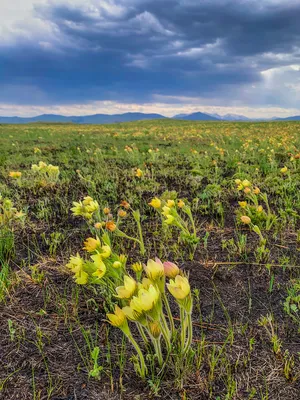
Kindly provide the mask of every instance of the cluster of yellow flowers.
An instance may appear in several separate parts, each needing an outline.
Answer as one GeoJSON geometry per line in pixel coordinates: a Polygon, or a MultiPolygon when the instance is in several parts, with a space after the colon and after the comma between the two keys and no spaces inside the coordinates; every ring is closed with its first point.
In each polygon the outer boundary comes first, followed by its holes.
{"type": "Polygon", "coordinates": [[[120,328],[134,345],[140,357],[140,369],[141,375],[145,376],[147,370],[144,358],[137,344],[133,339],[128,322],[134,322],[137,326],[143,340],[146,340],[145,331],[151,339],[159,364],[163,365],[163,356],[161,350],[161,343],[162,337],[168,352],[172,349],[173,341],[175,333],[175,328],[174,319],[171,311],[166,293],[166,287],[179,306],[180,310],[180,324],[181,332],[180,339],[181,353],[183,358],[189,349],[192,339],[192,323],[191,319],[192,307],[192,299],[190,285],[186,275],[185,277],[176,264],[168,261],[163,263],[157,258],[154,260],[150,259],[144,266],[145,276],[140,282],[128,275],[124,275],[123,285],[116,287],[116,296],[123,304],[122,308],[116,305],[114,313],[108,313],[107,316],[111,324],[116,327],[120,328]],[[168,322],[166,319],[164,313],[164,307],[168,316],[168,322]],[[167,278],[169,278],[169,282],[165,284],[167,278]]]}
{"type": "Polygon", "coordinates": [[[236,179],[235,182],[237,186],[237,190],[240,191],[244,191],[245,194],[255,193],[253,194],[257,195],[260,193],[260,189],[257,187],[253,187],[252,183],[250,181],[246,179],[244,180],[236,179]]]}
{"type": "Polygon", "coordinates": [[[164,218],[164,222],[169,225],[173,224],[176,225],[179,216],[177,210],[177,208],[182,209],[184,210],[185,204],[183,200],[176,200],[170,199],[166,200],[162,200],[157,197],[154,197],[148,204],[154,208],[159,211],[164,218]]]}
{"type": "Polygon", "coordinates": [[[12,220],[13,221],[24,221],[26,214],[21,211],[19,211],[15,208],[13,203],[10,199],[6,198],[2,198],[1,193],[0,196],[0,227],[11,227],[12,220]]]}
{"type": "Polygon", "coordinates": [[[84,243],[83,249],[89,254],[91,260],[86,260],[78,254],[75,256],[71,256],[67,266],[74,275],[75,283],[83,285],[88,284],[103,284],[102,277],[118,279],[122,275],[126,262],[126,256],[122,255],[118,255],[112,252],[110,245],[108,241],[100,240],[99,237],[94,238],[89,236],[84,243]]]}
{"type": "Polygon", "coordinates": [[[11,177],[13,179],[17,179],[21,177],[22,175],[23,174],[19,171],[10,171],[9,173],[9,177],[11,177]]]}
{"type": "Polygon", "coordinates": [[[43,186],[54,185],[58,180],[60,173],[59,167],[51,164],[46,164],[45,162],[41,161],[37,164],[32,164],[31,169],[37,177],[38,179],[39,177],[39,182],[40,186],[43,186]]]}
{"type": "Polygon", "coordinates": [[[73,202],[73,206],[71,210],[75,216],[81,216],[88,220],[91,220],[94,214],[99,211],[99,206],[98,202],[91,197],[89,196],[85,196],[87,197],[84,197],[83,201],[75,202],[73,202]]]}

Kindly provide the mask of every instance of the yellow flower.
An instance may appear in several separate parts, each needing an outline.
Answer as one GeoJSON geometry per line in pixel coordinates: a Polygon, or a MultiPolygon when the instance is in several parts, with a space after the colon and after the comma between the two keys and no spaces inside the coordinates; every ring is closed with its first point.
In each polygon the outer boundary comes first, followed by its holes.
{"type": "Polygon", "coordinates": [[[190,287],[188,279],[185,277],[180,276],[182,275],[177,275],[174,280],[171,279],[169,284],[167,284],[168,289],[174,298],[178,300],[182,300],[186,298],[190,293],[190,287]]]}
{"type": "Polygon", "coordinates": [[[88,274],[84,271],[83,270],[79,271],[79,272],[75,274],[75,282],[78,284],[84,285],[85,284],[88,282],[88,274]]]}
{"type": "Polygon", "coordinates": [[[89,205],[92,201],[93,203],[93,198],[89,196],[85,196],[87,197],[84,197],[83,204],[85,205],[89,205]]]}
{"type": "Polygon", "coordinates": [[[239,179],[235,179],[235,183],[238,185],[239,185],[243,182],[239,179]]]}
{"type": "Polygon", "coordinates": [[[134,263],[131,267],[134,272],[141,272],[142,270],[142,264],[139,262],[135,262],[137,263],[134,263]]]}
{"type": "Polygon", "coordinates": [[[288,168],[286,166],[282,168],[281,167],[280,171],[282,174],[286,174],[288,170],[288,168]]]}
{"type": "Polygon", "coordinates": [[[157,303],[159,299],[160,295],[159,291],[152,285],[150,285],[149,289],[139,289],[138,294],[138,296],[134,296],[132,299],[130,303],[130,308],[135,311],[139,313],[147,312],[153,309],[157,303]]]}
{"type": "Polygon", "coordinates": [[[251,185],[251,184],[249,180],[244,180],[243,179],[242,184],[244,188],[252,186],[251,185]]]}
{"type": "Polygon", "coordinates": [[[253,189],[253,193],[257,195],[258,194],[260,193],[260,189],[257,187],[256,187],[253,189]]]}
{"type": "Polygon", "coordinates": [[[174,221],[175,220],[174,216],[170,215],[167,215],[165,220],[164,221],[166,224],[171,225],[174,221]]]}
{"type": "Polygon", "coordinates": [[[106,271],[106,266],[101,257],[101,254],[98,253],[90,257],[92,258],[97,269],[96,270],[93,274],[93,276],[97,277],[100,279],[105,275],[106,271]]]}
{"type": "Polygon", "coordinates": [[[157,321],[153,321],[148,324],[149,328],[149,330],[152,336],[157,339],[160,337],[161,333],[161,331],[159,323],[157,321]]]}
{"type": "Polygon", "coordinates": [[[118,213],[119,217],[123,218],[126,217],[127,213],[127,212],[121,209],[121,210],[118,211],[118,213]]]}
{"type": "Polygon", "coordinates": [[[240,201],[242,202],[238,202],[241,208],[245,208],[247,206],[247,202],[245,201],[240,201]]]}
{"type": "Polygon", "coordinates": [[[117,306],[115,306],[115,308],[114,313],[109,313],[108,312],[107,317],[112,325],[116,327],[120,327],[124,325],[126,322],[126,316],[123,310],[117,306]]]}
{"type": "Polygon", "coordinates": [[[242,223],[243,222],[245,224],[250,224],[251,222],[251,218],[247,216],[244,215],[240,217],[242,223]]]}
{"type": "Polygon", "coordinates": [[[175,206],[175,201],[173,200],[169,200],[171,199],[167,200],[167,207],[171,208],[175,206]]]}
{"type": "Polygon", "coordinates": [[[250,187],[245,187],[244,192],[246,194],[252,193],[251,192],[251,191],[250,187]]]}
{"type": "Polygon", "coordinates": [[[260,213],[263,211],[263,208],[260,204],[257,208],[257,212],[260,213]]]}
{"type": "Polygon", "coordinates": [[[88,237],[84,243],[84,245],[83,249],[89,252],[92,252],[96,250],[100,245],[101,244],[99,238],[97,237],[96,239],[91,237],[88,237]]]}
{"type": "Polygon", "coordinates": [[[65,265],[74,273],[81,271],[84,262],[82,258],[80,257],[78,253],[77,254],[76,256],[71,256],[69,260],[69,263],[65,265]]]}
{"type": "Polygon", "coordinates": [[[167,206],[165,206],[162,208],[163,212],[162,210],[162,215],[166,216],[166,217],[170,214],[171,210],[171,208],[167,206]]]}
{"type": "Polygon", "coordinates": [[[130,207],[130,205],[127,201],[123,200],[122,200],[120,204],[120,206],[124,207],[125,209],[129,209],[130,207]]]}
{"type": "Polygon", "coordinates": [[[160,260],[158,259],[155,261],[151,259],[150,258],[145,266],[144,264],[144,267],[147,277],[153,281],[154,281],[164,276],[164,267],[160,260]]]}
{"type": "Polygon", "coordinates": [[[140,178],[141,177],[143,176],[143,171],[142,170],[138,168],[136,171],[135,176],[140,178]]]}
{"type": "Polygon", "coordinates": [[[127,299],[131,298],[135,291],[136,291],[137,285],[136,281],[131,277],[126,275],[124,277],[124,286],[120,286],[116,288],[116,291],[118,295],[117,297],[121,298],[122,299],[127,299]]]}
{"type": "Polygon", "coordinates": [[[111,247],[108,245],[103,245],[101,248],[101,257],[105,259],[105,258],[109,258],[111,254],[111,247]]]}
{"type": "Polygon", "coordinates": [[[122,267],[122,263],[119,261],[115,261],[113,264],[113,268],[117,269],[121,267],[122,267]]]}
{"type": "Polygon", "coordinates": [[[117,226],[116,225],[113,221],[108,221],[105,226],[107,227],[105,228],[112,232],[116,230],[117,226]]]}
{"type": "Polygon", "coordinates": [[[10,171],[9,174],[10,177],[16,179],[21,177],[22,173],[18,171],[10,171]]]}
{"type": "Polygon", "coordinates": [[[101,227],[105,226],[105,222],[98,222],[94,224],[94,227],[97,229],[101,229],[101,227]]]}
{"type": "Polygon", "coordinates": [[[158,198],[156,197],[152,199],[150,203],[147,203],[153,207],[153,208],[158,209],[161,207],[161,200],[158,198]]]}
{"type": "Polygon", "coordinates": [[[163,263],[165,276],[167,276],[169,278],[174,278],[178,275],[180,271],[177,265],[171,262],[168,261],[163,263]]]}
{"type": "Polygon", "coordinates": [[[103,213],[106,215],[107,215],[111,212],[110,208],[106,207],[103,209],[103,213]]]}
{"type": "Polygon", "coordinates": [[[185,205],[184,201],[183,200],[179,200],[177,204],[177,205],[179,208],[183,208],[185,205]]]}

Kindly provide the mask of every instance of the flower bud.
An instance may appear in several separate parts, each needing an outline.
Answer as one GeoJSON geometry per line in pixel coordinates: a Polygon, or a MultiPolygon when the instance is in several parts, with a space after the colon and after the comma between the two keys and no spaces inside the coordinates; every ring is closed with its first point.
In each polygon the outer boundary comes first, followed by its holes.
{"type": "Polygon", "coordinates": [[[251,222],[251,218],[247,216],[243,215],[245,216],[241,216],[241,218],[240,218],[242,223],[246,224],[250,224],[251,222]]]}
{"type": "Polygon", "coordinates": [[[180,271],[177,265],[171,262],[168,261],[163,263],[165,276],[169,278],[174,278],[178,275],[180,271]]]}

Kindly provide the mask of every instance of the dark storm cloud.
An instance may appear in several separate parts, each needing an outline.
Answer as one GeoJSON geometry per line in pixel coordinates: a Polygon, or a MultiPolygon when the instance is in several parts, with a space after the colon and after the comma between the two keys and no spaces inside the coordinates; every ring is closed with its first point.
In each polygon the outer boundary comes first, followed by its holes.
{"type": "Polygon", "coordinates": [[[53,28],[53,37],[45,44],[42,38],[16,40],[14,44],[0,48],[0,102],[49,103],[85,102],[93,100],[115,100],[127,102],[151,101],[152,94],[207,97],[214,96],[231,86],[237,88],[241,85],[258,83],[262,78],[260,72],[265,69],[300,62],[300,5],[289,2],[276,3],[268,1],[182,0],[147,1],[121,0],[113,4],[89,0],[82,8],[56,4],[36,8],[35,12],[39,19],[53,28]],[[275,57],[279,53],[284,53],[286,57],[275,57]],[[24,95],[25,87],[29,96],[24,95]]]}

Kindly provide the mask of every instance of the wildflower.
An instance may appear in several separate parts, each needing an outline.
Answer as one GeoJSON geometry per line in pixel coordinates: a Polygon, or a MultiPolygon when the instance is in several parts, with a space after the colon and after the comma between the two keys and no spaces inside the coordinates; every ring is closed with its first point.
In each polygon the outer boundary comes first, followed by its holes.
{"type": "Polygon", "coordinates": [[[17,171],[10,171],[9,174],[10,177],[14,179],[20,178],[22,174],[21,172],[17,171]]]}
{"type": "Polygon", "coordinates": [[[257,212],[260,213],[263,211],[263,208],[260,204],[257,208],[257,212]]]}
{"type": "Polygon", "coordinates": [[[242,183],[243,187],[246,188],[251,186],[251,184],[249,180],[243,180],[242,183]]]}
{"type": "Polygon", "coordinates": [[[107,316],[108,319],[112,326],[119,327],[119,328],[123,326],[126,322],[126,316],[123,310],[117,306],[115,306],[115,308],[114,313],[108,313],[107,316]]]}
{"type": "Polygon", "coordinates": [[[136,171],[136,172],[135,176],[139,178],[141,178],[143,175],[143,171],[142,170],[138,168],[136,171]]]}
{"type": "Polygon", "coordinates": [[[97,229],[101,229],[104,225],[105,227],[105,222],[98,222],[94,224],[94,227],[97,229]]]}
{"type": "Polygon", "coordinates": [[[137,263],[134,263],[131,267],[134,272],[141,272],[142,270],[142,264],[139,262],[135,262],[137,263]]]}
{"type": "Polygon", "coordinates": [[[122,267],[122,263],[119,261],[115,261],[113,264],[113,268],[117,269],[121,267],[122,267]]]}
{"type": "Polygon", "coordinates": [[[105,275],[106,271],[106,266],[102,259],[101,254],[98,253],[92,256],[91,257],[94,262],[95,268],[96,266],[96,271],[92,275],[100,279],[105,275]]]}
{"type": "Polygon", "coordinates": [[[242,223],[243,222],[245,224],[250,224],[251,222],[251,218],[247,216],[244,215],[240,217],[242,223]]]}
{"type": "Polygon", "coordinates": [[[157,321],[153,321],[148,324],[149,328],[149,330],[152,336],[156,339],[158,339],[160,337],[161,333],[161,331],[159,323],[157,321]]]}
{"type": "Polygon", "coordinates": [[[158,209],[161,207],[161,200],[158,198],[156,197],[152,199],[150,203],[147,203],[153,207],[153,208],[158,209]]]}
{"type": "Polygon", "coordinates": [[[256,187],[253,189],[253,193],[257,195],[258,194],[260,193],[260,189],[257,187],[256,187]]]}
{"type": "Polygon", "coordinates": [[[165,221],[164,221],[167,225],[171,225],[174,221],[175,220],[174,216],[170,215],[167,215],[165,221]]]}
{"type": "Polygon", "coordinates": [[[250,187],[245,187],[244,192],[246,194],[250,194],[251,192],[251,191],[250,187]]]}
{"type": "Polygon", "coordinates": [[[175,201],[173,200],[167,200],[167,207],[171,208],[175,206],[175,201]]]}
{"type": "Polygon", "coordinates": [[[130,207],[130,205],[127,201],[123,200],[122,200],[120,204],[120,206],[124,207],[125,209],[129,209],[130,207]]]}
{"type": "Polygon", "coordinates": [[[110,208],[106,207],[103,209],[103,213],[106,215],[110,214],[111,210],[110,212],[110,208]]]}
{"type": "Polygon", "coordinates": [[[80,271],[82,269],[84,261],[83,260],[79,255],[78,252],[76,256],[71,256],[69,260],[69,263],[65,265],[74,273],[76,273],[80,271]]]}
{"type": "Polygon", "coordinates": [[[147,312],[151,311],[154,308],[158,301],[160,296],[159,291],[152,285],[150,285],[149,289],[139,289],[138,294],[138,295],[133,297],[130,303],[130,308],[135,311],[139,313],[147,312]]]}
{"type": "Polygon", "coordinates": [[[148,278],[149,278],[153,281],[154,281],[164,276],[164,267],[162,263],[159,259],[156,259],[156,261],[149,259],[146,265],[144,265],[144,269],[148,278]]]}
{"type": "Polygon", "coordinates": [[[171,262],[168,261],[163,263],[165,276],[169,278],[174,278],[178,275],[180,271],[177,265],[171,262]]]}
{"type": "Polygon", "coordinates": [[[105,259],[105,258],[109,258],[111,254],[111,247],[108,245],[103,245],[101,248],[101,257],[105,259]]]}
{"type": "Polygon", "coordinates": [[[85,284],[88,282],[88,274],[84,271],[83,270],[79,271],[79,272],[75,274],[75,282],[78,284],[84,285],[85,284]]]}
{"type": "Polygon", "coordinates": [[[180,275],[177,275],[173,281],[172,278],[167,286],[169,291],[175,299],[180,300],[182,300],[186,298],[190,293],[190,286],[187,278],[180,275]]]}
{"type": "Polygon", "coordinates": [[[127,213],[126,211],[121,209],[121,210],[118,211],[118,213],[119,217],[123,218],[126,217],[127,213]]]}
{"type": "Polygon", "coordinates": [[[286,174],[288,170],[288,169],[285,165],[284,167],[280,169],[280,171],[282,174],[286,174]]]}
{"type": "Polygon", "coordinates": [[[124,286],[120,286],[116,288],[116,291],[118,295],[117,297],[121,298],[122,299],[128,299],[132,297],[137,288],[137,284],[135,280],[131,277],[126,275],[124,277],[124,286]]]}
{"type": "Polygon", "coordinates": [[[85,247],[84,245],[83,249],[89,252],[93,252],[94,251],[99,247],[100,247],[100,241],[98,237],[96,239],[91,237],[88,237],[84,243],[85,247]]]}
{"type": "Polygon", "coordinates": [[[163,207],[162,216],[163,214],[166,218],[170,213],[171,211],[170,207],[166,206],[163,207]]]}
{"type": "Polygon", "coordinates": [[[243,182],[239,179],[235,179],[235,183],[238,185],[239,185],[243,182]]]}
{"type": "Polygon", "coordinates": [[[245,201],[240,201],[242,202],[238,202],[241,208],[246,208],[247,204],[247,202],[245,201]]]}
{"type": "Polygon", "coordinates": [[[179,208],[183,208],[185,205],[184,201],[183,200],[179,200],[177,204],[177,205],[179,208]]]}
{"type": "Polygon", "coordinates": [[[105,226],[107,227],[105,228],[112,232],[116,230],[117,228],[116,224],[112,221],[108,221],[109,222],[106,222],[105,226]]]}
{"type": "Polygon", "coordinates": [[[34,147],[34,153],[36,154],[40,154],[41,152],[41,151],[38,147],[34,147]]]}

